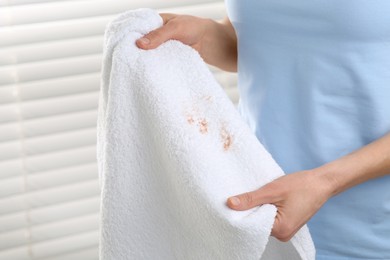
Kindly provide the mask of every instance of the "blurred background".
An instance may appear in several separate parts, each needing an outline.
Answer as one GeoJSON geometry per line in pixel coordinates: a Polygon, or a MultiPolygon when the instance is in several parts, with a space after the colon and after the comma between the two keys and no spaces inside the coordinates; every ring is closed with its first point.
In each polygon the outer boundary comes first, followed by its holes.
{"type": "MultiPolygon", "coordinates": [[[[212,18],[218,20],[226,15],[223,1],[201,0],[133,0],[126,1],[90,0],[0,0],[0,260],[33,259],[58,260],[85,259],[98,259],[100,194],[96,161],[96,125],[104,29],[107,23],[117,15],[124,11],[144,7],[153,8],[160,12],[180,13],[212,18]]],[[[237,81],[236,74],[224,72],[214,67],[208,66],[235,104],[238,100],[237,81]]]]}

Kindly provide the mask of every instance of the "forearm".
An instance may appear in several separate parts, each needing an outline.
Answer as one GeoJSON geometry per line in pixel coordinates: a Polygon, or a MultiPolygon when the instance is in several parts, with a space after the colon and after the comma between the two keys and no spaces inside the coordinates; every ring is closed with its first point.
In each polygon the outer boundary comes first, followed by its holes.
{"type": "Polygon", "coordinates": [[[325,182],[329,183],[330,195],[333,196],[354,186],[375,178],[381,177],[390,174],[390,132],[387,135],[367,145],[356,151],[324,165],[313,170],[313,172],[325,180],[325,182]]]}
{"type": "Polygon", "coordinates": [[[233,27],[229,20],[225,17],[222,21],[215,21],[211,19],[205,19],[204,22],[207,23],[206,27],[207,29],[204,36],[202,40],[202,44],[200,52],[205,61],[209,64],[217,67],[223,70],[233,72],[237,72],[237,40],[235,32],[233,27]]]}

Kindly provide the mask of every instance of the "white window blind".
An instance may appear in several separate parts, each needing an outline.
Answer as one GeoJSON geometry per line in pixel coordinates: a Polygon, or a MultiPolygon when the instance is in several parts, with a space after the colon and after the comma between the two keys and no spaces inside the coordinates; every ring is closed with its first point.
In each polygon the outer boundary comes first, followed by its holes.
{"type": "MultiPolygon", "coordinates": [[[[104,29],[108,21],[121,12],[142,7],[154,8],[161,12],[167,12],[189,14],[216,19],[221,19],[225,14],[224,1],[200,0],[131,0],[127,1],[89,0],[0,0],[0,260],[33,259],[60,260],[81,259],[98,259],[100,194],[96,161],[96,125],[103,38],[104,29]]],[[[238,99],[236,74],[223,72],[210,66],[218,79],[235,103],[238,99]]]]}

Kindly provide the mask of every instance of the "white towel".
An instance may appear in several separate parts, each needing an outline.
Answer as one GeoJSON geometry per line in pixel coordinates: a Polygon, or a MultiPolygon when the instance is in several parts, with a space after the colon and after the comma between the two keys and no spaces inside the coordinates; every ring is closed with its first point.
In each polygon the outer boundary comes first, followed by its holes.
{"type": "Polygon", "coordinates": [[[276,213],[276,207],[268,204],[245,211],[235,211],[226,206],[226,200],[230,196],[253,190],[284,174],[245,123],[198,53],[194,49],[175,40],[170,40],[153,50],[141,50],[135,44],[135,40],[152,30],[162,26],[163,21],[155,10],[143,8],[126,12],[118,16],[107,26],[105,34],[102,80],[98,115],[97,156],[101,191],[100,260],[136,259],[189,260],[205,260],[314,259],[314,247],[308,230],[305,225],[290,242],[284,243],[269,237],[276,213]]]}

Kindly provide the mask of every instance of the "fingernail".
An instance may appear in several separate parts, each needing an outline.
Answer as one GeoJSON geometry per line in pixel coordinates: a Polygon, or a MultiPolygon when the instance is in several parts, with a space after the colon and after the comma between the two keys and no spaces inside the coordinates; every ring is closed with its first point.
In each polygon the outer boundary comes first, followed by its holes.
{"type": "Polygon", "coordinates": [[[140,38],[139,41],[146,45],[150,43],[150,40],[148,38],[144,37],[142,38],[140,38]]]}
{"type": "Polygon", "coordinates": [[[240,203],[240,199],[236,197],[232,197],[231,196],[230,201],[233,206],[238,206],[240,203]]]}

